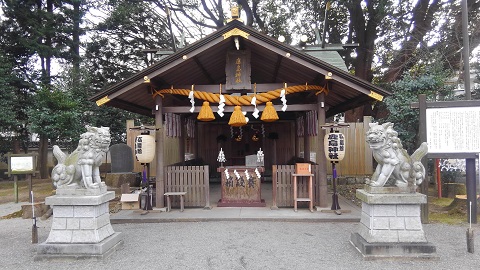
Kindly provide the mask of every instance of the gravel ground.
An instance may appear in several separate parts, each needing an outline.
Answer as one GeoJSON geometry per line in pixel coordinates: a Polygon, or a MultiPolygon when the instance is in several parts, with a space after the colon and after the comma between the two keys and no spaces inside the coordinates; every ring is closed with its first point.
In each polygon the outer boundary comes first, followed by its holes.
{"type": "MultiPolygon", "coordinates": [[[[290,222],[193,222],[134,224],[113,224],[115,231],[122,232],[124,239],[124,246],[107,259],[103,261],[49,262],[34,262],[35,245],[31,244],[31,220],[16,219],[0,220],[0,269],[109,269],[403,269],[479,269],[480,261],[480,250],[473,254],[466,252],[466,227],[437,224],[424,224],[424,229],[430,242],[436,245],[439,259],[426,261],[412,260],[398,260],[366,261],[349,242],[350,234],[356,231],[357,223],[312,223],[290,222]]],[[[38,222],[40,242],[45,241],[50,229],[51,219],[38,222]]],[[[476,238],[479,238],[480,226],[475,225],[476,238]]]]}

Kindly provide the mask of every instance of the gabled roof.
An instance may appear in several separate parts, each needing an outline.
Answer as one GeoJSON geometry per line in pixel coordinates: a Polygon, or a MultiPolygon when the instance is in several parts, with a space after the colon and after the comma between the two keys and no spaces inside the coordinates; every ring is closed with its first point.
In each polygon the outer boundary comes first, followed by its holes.
{"type": "MultiPolygon", "coordinates": [[[[328,86],[329,92],[325,97],[325,105],[327,109],[327,117],[371,102],[390,93],[364,80],[357,78],[346,71],[336,57],[332,57],[332,52],[306,52],[292,46],[282,43],[251,28],[246,26],[238,20],[234,20],[206,37],[164,58],[129,78],[122,81],[91,97],[90,100],[106,102],[105,105],[112,106],[150,116],[154,107],[154,100],[152,96],[152,87],[157,90],[173,87],[190,89],[190,85],[195,85],[195,89],[204,89],[213,92],[218,92],[219,84],[225,84],[226,80],[225,69],[227,51],[235,50],[234,37],[238,37],[241,49],[251,51],[251,82],[268,87],[269,84],[273,89],[259,89],[258,92],[276,89],[274,85],[282,85],[288,82],[288,86],[295,85],[313,85],[328,86]],[[149,77],[151,84],[144,83],[144,77],[149,77]],[[325,75],[330,75],[331,79],[327,79],[325,75]]],[[[313,92],[305,92],[292,94],[287,96],[288,104],[312,104],[316,102],[316,98],[313,92]]],[[[166,95],[163,103],[165,107],[191,106],[187,97],[172,97],[166,95]]],[[[253,90],[248,89],[243,92],[252,94],[253,90]]],[[[198,101],[199,107],[202,102],[198,101]]]]}

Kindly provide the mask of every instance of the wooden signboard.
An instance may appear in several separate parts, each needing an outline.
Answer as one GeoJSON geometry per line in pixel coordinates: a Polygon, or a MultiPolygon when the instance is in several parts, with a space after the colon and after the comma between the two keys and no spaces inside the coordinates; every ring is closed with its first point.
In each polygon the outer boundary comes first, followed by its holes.
{"type": "Polygon", "coordinates": [[[310,175],[311,173],[311,164],[309,163],[296,163],[295,166],[295,173],[301,175],[310,175]]]}
{"type": "Polygon", "coordinates": [[[218,168],[217,171],[221,173],[222,177],[221,198],[216,206],[221,207],[263,207],[266,205],[264,200],[261,197],[261,178],[260,180],[254,170],[258,170],[260,173],[264,171],[263,167],[233,166],[224,167],[218,168]]]}
{"type": "Polygon", "coordinates": [[[31,154],[8,154],[8,174],[9,176],[13,174],[34,174],[36,169],[36,166],[35,155],[31,154]]]}
{"type": "Polygon", "coordinates": [[[225,73],[226,71],[226,81],[225,90],[232,90],[251,89],[251,76],[250,55],[250,51],[242,50],[235,50],[227,53],[225,73]]]}

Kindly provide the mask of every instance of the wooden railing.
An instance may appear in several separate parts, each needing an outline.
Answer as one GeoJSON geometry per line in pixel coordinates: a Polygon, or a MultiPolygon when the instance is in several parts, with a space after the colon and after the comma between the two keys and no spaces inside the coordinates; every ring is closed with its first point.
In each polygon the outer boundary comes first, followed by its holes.
{"type": "MultiPolygon", "coordinates": [[[[165,170],[165,192],[186,192],[184,205],[187,207],[201,207],[210,208],[209,177],[209,168],[206,166],[167,166],[165,170]]],[[[177,195],[172,198],[172,206],[176,207],[180,207],[180,200],[177,195]]]]}
{"type": "MultiPolygon", "coordinates": [[[[295,171],[295,165],[273,165],[272,172],[272,193],[272,208],[279,207],[293,207],[294,202],[293,195],[293,186],[292,175],[295,171]]],[[[319,170],[319,165],[312,165],[312,173],[314,174],[313,181],[313,192],[314,204],[318,201],[317,190],[319,170]]],[[[307,177],[301,177],[298,181],[298,193],[299,197],[308,197],[307,181],[307,177]]],[[[299,206],[302,206],[301,202],[299,202],[299,206]]]]}

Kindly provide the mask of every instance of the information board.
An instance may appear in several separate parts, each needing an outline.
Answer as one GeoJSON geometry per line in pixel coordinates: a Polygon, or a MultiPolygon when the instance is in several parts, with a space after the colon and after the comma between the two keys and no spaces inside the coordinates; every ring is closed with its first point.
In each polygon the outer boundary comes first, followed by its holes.
{"type": "Polygon", "coordinates": [[[34,174],[36,169],[36,159],[34,154],[12,154],[8,153],[7,155],[8,161],[8,174],[9,176],[13,174],[34,174]]]}
{"type": "Polygon", "coordinates": [[[426,125],[428,149],[429,153],[480,153],[480,107],[450,107],[448,108],[426,108],[426,125]]]}

